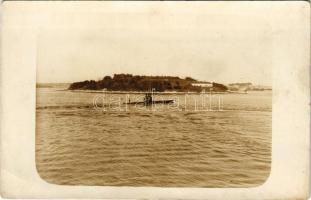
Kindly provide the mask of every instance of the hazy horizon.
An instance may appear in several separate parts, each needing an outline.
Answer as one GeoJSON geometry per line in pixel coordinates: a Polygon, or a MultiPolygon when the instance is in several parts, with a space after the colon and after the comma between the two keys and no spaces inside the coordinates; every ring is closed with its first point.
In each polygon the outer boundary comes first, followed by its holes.
{"type": "MultiPolygon", "coordinates": [[[[220,82],[218,81],[217,83],[229,84],[234,83],[252,83],[254,85],[270,86],[272,85],[264,84],[259,84],[249,81],[237,82],[220,82]]],[[[70,84],[74,82],[72,82],[35,82],[38,84],[70,84]]],[[[109,74],[111,75],[105,75],[101,77],[103,78],[92,79],[88,79],[77,81],[73,81],[75,82],[90,81],[92,80],[97,81],[101,80],[106,76],[111,76],[109,77],[113,78],[114,74],[109,74]]],[[[195,79],[197,81],[215,82],[216,81],[202,80],[198,79],[194,77],[186,76],[183,77],[179,76],[177,77],[184,79],[187,77],[189,77],[195,79]]],[[[137,76],[135,75],[142,76],[174,76],[172,75],[154,75],[136,74],[132,74],[130,75],[137,76]]],[[[128,73],[117,73],[120,74],[130,74],[128,73]]]]}
{"type": "MultiPolygon", "coordinates": [[[[272,85],[273,47],[273,35],[269,21],[271,16],[262,16],[261,7],[251,7],[242,14],[230,7],[223,7],[219,13],[214,11],[214,7],[205,7],[192,12],[180,9],[168,10],[161,10],[150,15],[151,11],[142,7],[135,10],[124,11],[119,13],[109,12],[87,13],[87,21],[80,20],[78,25],[66,27],[59,25],[58,28],[42,30],[38,38],[37,77],[37,83],[52,83],[63,82],[70,83],[80,81],[101,79],[105,76],[122,73],[127,73],[135,75],[163,75],[184,77],[188,76],[203,81],[217,82],[225,84],[239,82],[249,82],[262,85],[272,85]]],[[[65,20],[74,23],[77,16],[66,15],[65,20]]]]}

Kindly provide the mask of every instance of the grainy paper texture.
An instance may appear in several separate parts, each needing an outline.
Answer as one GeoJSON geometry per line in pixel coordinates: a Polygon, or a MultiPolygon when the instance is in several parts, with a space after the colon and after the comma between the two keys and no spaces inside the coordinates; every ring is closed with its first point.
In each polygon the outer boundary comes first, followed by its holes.
{"type": "MultiPolygon", "coordinates": [[[[306,198],[308,194],[309,144],[309,74],[310,56],[310,8],[307,2],[73,2],[4,2],[3,7],[1,89],[1,104],[2,108],[1,123],[1,194],[5,197],[28,198],[146,198],[250,199],[289,199],[306,198]],[[211,60],[205,64],[224,66],[229,60],[234,64],[231,76],[221,68],[211,73],[216,82],[222,78],[231,83],[239,73],[246,76],[238,81],[244,81],[252,75],[256,83],[272,84],[272,133],[268,134],[271,142],[271,159],[268,163],[266,178],[248,185],[244,183],[217,185],[217,182],[186,182],[183,186],[178,178],[184,183],[187,177],[179,176],[172,185],[143,182],[139,185],[128,182],[121,183],[122,187],[112,187],[106,182],[96,181],[90,183],[75,176],[79,183],[66,179],[54,179],[50,176],[44,177],[46,163],[36,164],[36,142],[48,140],[38,133],[38,124],[44,115],[36,115],[36,107],[40,106],[40,90],[36,89],[36,83],[45,82],[63,82],[65,77],[70,77],[70,82],[82,81],[88,73],[87,79],[97,79],[96,60],[92,64],[91,73],[81,66],[85,60],[78,57],[88,56],[94,58],[109,54],[108,50],[86,45],[76,45],[81,35],[92,36],[86,38],[87,44],[94,44],[103,35],[111,40],[115,38],[135,44],[140,42],[140,37],[131,35],[135,29],[141,30],[142,38],[146,34],[156,39],[150,46],[160,50],[159,54],[165,60],[166,51],[170,51],[158,45],[157,39],[159,38],[174,45],[174,39],[178,40],[178,29],[187,32],[189,42],[180,42],[186,46],[185,55],[196,51],[194,56],[200,63],[204,55],[197,49],[206,50],[202,42],[204,37],[215,37],[214,58],[224,58],[211,60]],[[75,65],[77,70],[61,67],[62,59],[53,58],[58,47],[62,48],[57,52],[70,52],[77,57],[72,59],[70,64],[75,65]],[[147,33],[151,30],[162,29],[168,30],[171,35],[164,33],[147,33]],[[217,43],[218,37],[223,37],[223,52],[217,43]],[[254,65],[247,70],[245,62],[254,65]],[[119,29],[129,34],[112,32],[119,29]],[[63,75],[75,71],[76,75],[63,75]],[[246,59],[234,59],[242,55],[246,59]],[[126,187],[126,184],[132,185],[141,187],[126,187]],[[86,47],[79,51],[78,46],[86,47]],[[250,37],[247,33],[256,34],[250,37]],[[208,33],[204,34],[205,26],[208,33]]],[[[168,70],[170,66],[178,63],[180,67],[179,71],[201,78],[200,70],[186,66],[187,64],[198,65],[194,59],[187,59],[186,55],[181,62],[169,56],[165,64],[155,57],[141,59],[132,51],[127,53],[126,46],[119,48],[123,62],[123,68],[116,67],[109,73],[119,73],[131,68],[131,62],[139,61],[134,71],[141,74],[148,72],[152,75],[157,73],[156,67],[151,65],[164,66],[157,69],[168,75],[175,72],[168,70]],[[152,71],[143,68],[144,63],[148,63],[152,71]]],[[[44,157],[37,157],[40,161],[44,161],[44,157]]],[[[40,155],[46,155],[43,148],[40,155]]],[[[108,60],[105,64],[113,65],[108,60]]],[[[177,51],[172,46],[171,51],[177,51]]],[[[135,45],[143,49],[142,45],[135,45]]]]}

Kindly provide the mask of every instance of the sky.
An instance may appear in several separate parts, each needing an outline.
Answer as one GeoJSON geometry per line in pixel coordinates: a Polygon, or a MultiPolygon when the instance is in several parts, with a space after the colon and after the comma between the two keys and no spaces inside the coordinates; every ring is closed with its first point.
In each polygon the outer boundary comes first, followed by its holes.
{"type": "Polygon", "coordinates": [[[111,76],[116,73],[127,73],[135,75],[160,75],[185,77],[189,76],[201,81],[210,81],[223,83],[250,82],[254,84],[271,85],[271,77],[273,42],[268,14],[265,18],[262,14],[263,8],[258,7],[245,9],[232,7],[220,7],[216,13],[215,8],[169,9],[160,9],[156,6],[145,7],[134,9],[125,9],[110,11],[104,9],[97,12],[85,12],[82,20],[79,14],[73,11],[63,22],[58,22],[41,32],[38,37],[37,60],[37,83],[73,82],[88,80],[99,80],[107,75],[111,76]]]}

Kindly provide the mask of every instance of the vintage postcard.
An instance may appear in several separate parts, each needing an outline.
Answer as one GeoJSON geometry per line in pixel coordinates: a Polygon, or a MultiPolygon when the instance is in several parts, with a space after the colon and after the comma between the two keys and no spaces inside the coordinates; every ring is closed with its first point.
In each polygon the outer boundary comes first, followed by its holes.
{"type": "Polygon", "coordinates": [[[309,185],[309,147],[310,95],[309,78],[310,56],[310,4],[302,1],[286,2],[164,2],[124,2],[120,1],[94,2],[44,2],[4,2],[2,6],[3,14],[2,41],[2,65],[1,166],[1,189],[3,197],[26,198],[135,198],[158,199],[302,199],[308,197],[309,185]]]}

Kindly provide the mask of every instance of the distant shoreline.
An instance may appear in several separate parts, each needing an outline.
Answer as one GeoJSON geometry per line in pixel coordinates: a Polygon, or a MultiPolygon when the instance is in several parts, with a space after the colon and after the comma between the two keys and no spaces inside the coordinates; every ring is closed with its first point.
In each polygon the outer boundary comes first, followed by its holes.
{"type": "MultiPolygon", "coordinates": [[[[145,94],[149,92],[145,91],[113,91],[95,90],[76,90],[65,89],[59,91],[65,91],[81,93],[92,93],[109,94],[145,94]]],[[[248,94],[246,93],[245,93],[237,91],[232,91],[218,92],[220,91],[214,92],[216,91],[208,92],[186,92],[169,91],[165,92],[155,92],[154,90],[153,94],[156,95],[169,95],[174,94],[178,95],[191,94],[248,94]]],[[[257,91],[253,90],[255,91],[247,91],[250,92],[264,92],[262,91],[257,91]]],[[[272,91],[270,90],[263,90],[266,91],[272,91]]]]}
{"type": "MultiPolygon", "coordinates": [[[[76,92],[85,93],[96,93],[113,94],[143,94],[150,93],[152,92],[144,91],[113,91],[95,90],[77,90],[76,90],[65,89],[60,91],[64,91],[76,92]]],[[[164,94],[162,95],[168,94],[166,95],[173,94],[210,94],[210,92],[202,93],[198,92],[182,92],[174,91],[158,92],[154,91],[151,93],[156,94],[164,94]]],[[[213,94],[222,94],[229,93],[231,92],[211,92],[213,94]]]]}

